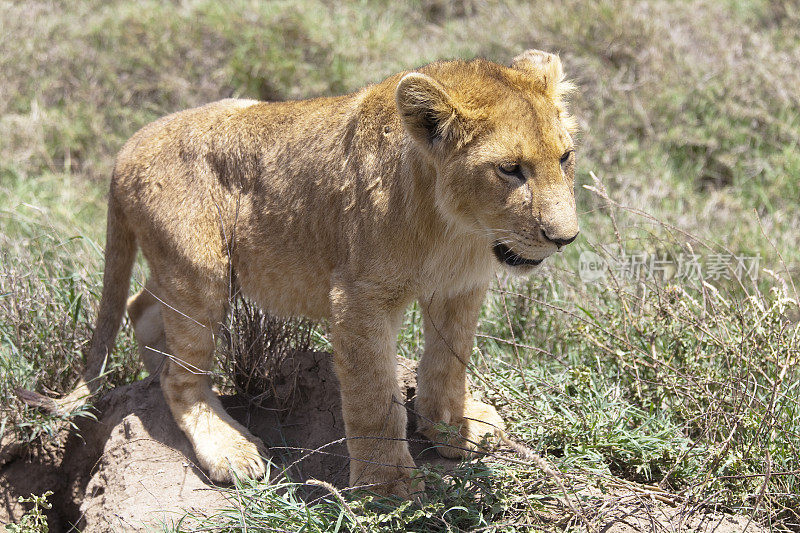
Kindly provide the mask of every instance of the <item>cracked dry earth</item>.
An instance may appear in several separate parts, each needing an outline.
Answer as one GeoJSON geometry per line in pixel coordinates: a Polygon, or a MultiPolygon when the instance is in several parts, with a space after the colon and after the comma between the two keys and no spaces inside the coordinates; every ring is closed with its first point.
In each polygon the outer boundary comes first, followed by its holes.
{"type": "MultiPolygon", "coordinates": [[[[190,444],[174,422],[165,403],[157,379],[151,378],[115,389],[96,402],[97,420],[82,419],[78,431],[66,435],[60,447],[43,447],[35,451],[0,450],[0,524],[18,520],[25,509],[16,501],[19,495],[39,494],[52,489],[53,508],[48,515],[50,532],[82,531],[89,532],[158,530],[181,519],[187,510],[208,517],[227,503],[224,493],[215,490],[203,472],[195,466],[190,444]]],[[[274,382],[275,394],[259,407],[249,406],[236,396],[222,400],[229,412],[269,446],[275,463],[288,469],[291,480],[321,479],[345,488],[348,478],[348,462],[338,388],[330,354],[306,351],[285,359],[274,382]],[[323,453],[307,453],[322,447],[323,453]]],[[[610,494],[591,494],[592,498],[608,498],[607,511],[596,514],[598,531],[625,533],[636,531],[710,531],[725,533],[742,531],[747,523],[746,517],[700,512],[691,515],[633,492],[615,491],[610,494]]],[[[410,447],[417,462],[452,467],[457,463],[439,457],[430,445],[414,437],[410,447]]],[[[414,362],[401,359],[397,377],[409,401],[415,392],[414,362]]],[[[323,494],[323,489],[309,487],[304,496],[315,499],[323,494]]],[[[746,531],[760,531],[753,523],[746,531]]],[[[191,530],[191,524],[184,522],[182,527],[191,530]]]]}

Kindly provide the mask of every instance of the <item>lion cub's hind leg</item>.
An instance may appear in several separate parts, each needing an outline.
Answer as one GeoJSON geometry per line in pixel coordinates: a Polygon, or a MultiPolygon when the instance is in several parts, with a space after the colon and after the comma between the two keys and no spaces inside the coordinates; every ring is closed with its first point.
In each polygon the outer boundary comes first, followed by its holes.
{"type": "Polygon", "coordinates": [[[127,309],[135,334],[141,358],[149,374],[156,375],[161,369],[164,362],[164,355],[167,351],[166,339],[161,309],[161,304],[157,295],[157,289],[153,280],[149,278],[142,290],[128,300],[127,309]]]}
{"type": "Polygon", "coordinates": [[[179,278],[174,278],[171,286],[160,285],[160,296],[164,301],[161,311],[168,355],[160,378],[163,392],[174,418],[191,442],[201,467],[207,471],[212,481],[231,482],[234,474],[241,477],[260,478],[265,474],[265,465],[261,456],[264,449],[263,443],[227,413],[212,388],[210,372],[212,366],[216,334],[225,315],[227,296],[225,281],[221,279],[211,282],[200,275],[193,277],[184,274],[179,278]]]}
{"type": "Polygon", "coordinates": [[[471,354],[480,307],[485,295],[485,288],[479,288],[465,294],[447,298],[435,296],[428,301],[420,300],[423,308],[425,336],[425,350],[418,368],[417,391],[415,406],[418,415],[417,430],[440,445],[436,449],[442,456],[450,458],[465,458],[471,456],[476,449],[489,449],[495,446],[503,436],[504,424],[494,407],[474,400],[467,389],[466,376],[466,367],[471,354]],[[440,423],[454,429],[450,432],[442,429],[440,423]]]}

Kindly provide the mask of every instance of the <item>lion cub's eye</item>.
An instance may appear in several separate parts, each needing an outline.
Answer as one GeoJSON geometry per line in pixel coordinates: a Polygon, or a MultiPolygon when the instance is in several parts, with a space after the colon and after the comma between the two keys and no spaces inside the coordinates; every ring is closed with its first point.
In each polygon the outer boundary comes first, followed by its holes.
{"type": "Polygon", "coordinates": [[[563,166],[568,162],[574,150],[570,149],[563,154],[560,159],[560,164],[563,166]]]}
{"type": "Polygon", "coordinates": [[[515,162],[505,162],[498,165],[498,169],[500,173],[504,175],[516,177],[524,181],[524,176],[522,173],[521,168],[519,164],[515,162]]]}

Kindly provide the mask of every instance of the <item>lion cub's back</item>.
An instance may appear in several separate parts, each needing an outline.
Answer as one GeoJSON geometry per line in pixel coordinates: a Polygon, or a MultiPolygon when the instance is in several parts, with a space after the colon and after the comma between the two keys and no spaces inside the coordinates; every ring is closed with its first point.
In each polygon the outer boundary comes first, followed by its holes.
{"type": "Polygon", "coordinates": [[[219,182],[210,170],[207,155],[210,150],[220,150],[219,142],[226,139],[225,125],[241,111],[260,102],[252,100],[227,99],[165,116],[143,127],[129,139],[118,154],[110,187],[110,201],[121,208],[148,259],[169,255],[175,258],[181,258],[197,266],[212,268],[225,260],[218,255],[223,248],[220,238],[220,207],[225,208],[226,199],[219,182]]]}
{"type": "Polygon", "coordinates": [[[152,269],[153,262],[182,265],[178,270],[213,276],[220,271],[227,274],[228,252],[234,248],[233,265],[243,289],[273,313],[324,316],[327,312],[327,278],[341,256],[339,233],[343,188],[337,182],[343,163],[347,131],[354,127],[359,98],[347,95],[292,102],[267,103],[250,100],[225,100],[168,115],[142,128],[127,142],[118,155],[109,198],[122,208],[152,269]],[[264,294],[263,287],[281,288],[264,294]],[[235,238],[233,247],[223,240],[235,238]]]}
{"type": "Polygon", "coordinates": [[[117,155],[114,177],[115,181],[130,179],[132,173],[141,173],[143,169],[138,167],[152,168],[153,164],[168,163],[171,158],[187,159],[186,150],[193,150],[193,144],[201,143],[217,129],[220,123],[244,109],[260,103],[256,100],[242,99],[226,99],[173,113],[160,118],[144,126],[131,136],[117,155]]]}
{"type": "Polygon", "coordinates": [[[192,161],[209,149],[215,137],[224,136],[224,132],[220,132],[220,126],[241,111],[259,103],[255,100],[225,99],[194,108],[180,111],[162,117],[142,127],[127,141],[117,155],[112,182],[112,189],[119,187],[126,189],[158,182],[161,175],[169,175],[174,180],[186,176],[176,175],[179,171],[198,170],[197,165],[200,161],[192,161]]]}

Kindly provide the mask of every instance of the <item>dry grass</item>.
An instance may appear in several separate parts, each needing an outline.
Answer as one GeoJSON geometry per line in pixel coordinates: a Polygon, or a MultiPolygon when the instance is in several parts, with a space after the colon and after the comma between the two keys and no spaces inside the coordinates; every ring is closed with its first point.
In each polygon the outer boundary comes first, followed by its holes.
{"type": "MultiPolygon", "coordinates": [[[[232,297],[230,317],[223,328],[218,353],[221,370],[232,392],[248,397],[253,404],[258,405],[267,398],[276,397],[274,380],[276,375],[281,375],[280,369],[291,357],[292,353],[309,351],[311,345],[313,325],[303,320],[283,319],[267,315],[253,304],[238,295],[232,297]]],[[[291,399],[281,399],[291,403],[291,399]]]]}

